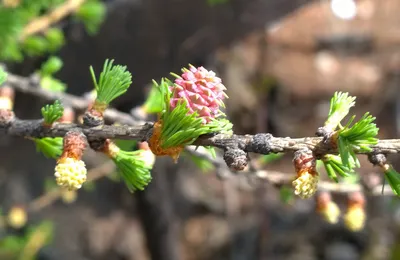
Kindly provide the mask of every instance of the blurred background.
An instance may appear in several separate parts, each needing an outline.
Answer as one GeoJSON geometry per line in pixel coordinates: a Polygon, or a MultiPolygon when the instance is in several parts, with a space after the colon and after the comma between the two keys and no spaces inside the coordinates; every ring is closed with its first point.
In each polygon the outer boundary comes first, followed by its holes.
{"type": "MultiPolygon", "coordinates": [[[[380,138],[398,138],[400,130],[400,17],[400,0],[103,0],[106,15],[94,34],[79,20],[68,16],[57,24],[64,34],[65,44],[53,54],[61,58],[64,67],[54,76],[67,85],[67,93],[82,96],[93,88],[88,68],[92,64],[98,72],[106,58],[113,58],[117,64],[126,65],[133,76],[133,84],[128,93],[114,101],[113,107],[127,113],[145,101],[148,87],[152,79],[158,80],[191,64],[216,71],[227,88],[226,112],[238,134],[271,133],[275,136],[305,137],[314,135],[317,128],[322,125],[329,111],[329,101],[335,91],[346,91],[357,97],[357,106],[351,111],[360,118],[367,110],[377,117],[380,138]]],[[[400,260],[400,204],[395,196],[365,193],[367,218],[364,228],[356,232],[350,231],[341,220],[335,224],[329,224],[317,213],[315,199],[302,200],[292,196],[291,186],[270,183],[247,173],[226,172],[222,177],[216,168],[184,156],[175,164],[168,158],[158,158],[152,172],[153,180],[145,191],[131,194],[122,183],[111,178],[115,170],[105,157],[88,152],[84,158],[92,174],[109,175],[89,183],[75,194],[57,193],[52,185],[55,162],[35,152],[34,144],[25,139],[0,136],[0,205],[5,216],[13,212],[18,223],[27,214],[26,227],[2,227],[0,247],[5,250],[26,248],[30,240],[37,249],[34,258],[14,258],[6,254],[0,259],[95,260],[250,260],[266,259],[279,260],[371,260],[400,260]],[[48,244],[40,237],[33,237],[31,228],[43,223],[45,232],[52,235],[48,244]]],[[[18,61],[2,60],[10,73],[27,77],[38,70],[50,54],[28,55],[18,61]]],[[[17,116],[24,119],[40,118],[40,109],[47,101],[17,91],[14,110],[17,116]]],[[[267,172],[278,172],[288,176],[295,175],[291,153],[277,158],[256,157],[257,167],[267,172]]],[[[381,170],[372,167],[366,157],[359,157],[362,165],[358,172],[364,182],[381,187],[381,170]]],[[[345,213],[348,204],[348,193],[332,192],[332,198],[345,213]]],[[[395,167],[399,168],[398,155],[389,158],[395,167]]]]}

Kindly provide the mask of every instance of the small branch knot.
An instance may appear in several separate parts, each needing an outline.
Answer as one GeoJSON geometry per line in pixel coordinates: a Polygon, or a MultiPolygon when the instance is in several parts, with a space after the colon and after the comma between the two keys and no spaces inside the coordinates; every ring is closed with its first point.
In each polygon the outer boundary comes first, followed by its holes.
{"type": "Polygon", "coordinates": [[[319,127],[316,132],[315,135],[319,137],[325,137],[325,138],[332,132],[329,130],[325,127],[319,127]]]}
{"type": "Polygon", "coordinates": [[[223,155],[224,160],[229,168],[234,169],[232,170],[240,171],[244,170],[248,163],[248,159],[247,154],[246,152],[240,149],[236,148],[227,148],[224,153],[224,157],[223,155]]]}
{"type": "Polygon", "coordinates": [[[381,153],[370,153],[372,154],[368,154],[368,158],[371,163],[375,166],[382,166],[386,164],[387,160],[386,155],[381,153]]]}
{"type": "Polygon", "coordinates": [[[270,134],[258,133],[260,134],[255,134],[251,142],[249,142],[246,148],[247,151],[262,154],[267,154],[271,153],[272,150],[270,142],[273,136],[270,134]]]}
{"type": "Polygon", "coordinates": [[[83,121],[84,125],[91,127],[96,127],[104,124],[104,119],[102,113],[101,113],[93,109],[86,112],[83,117],[83,121]]]}

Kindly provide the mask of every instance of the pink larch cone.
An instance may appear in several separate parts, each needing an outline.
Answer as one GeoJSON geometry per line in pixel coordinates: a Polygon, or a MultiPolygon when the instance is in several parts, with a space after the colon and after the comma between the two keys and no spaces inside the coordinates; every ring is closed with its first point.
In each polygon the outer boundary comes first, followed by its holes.
{"type": "Polygon", "coordinates": [[[190,113],[198,112],[199,117],[203,118],[203,123],[207,123],[223,113],[220,110],[220,106],[223,106],[223,99],[228,96],[224,92],[226,89],[219,77],[217,77],[213,71],[209,71],[202,67],[196,68],[190,64],[190,70],[184,69],[181,77],[176,79],[174,85],[170,87],[173,94],[170,101],[170,105],[173,110],[179,102],[186,101],[190,113]]]}

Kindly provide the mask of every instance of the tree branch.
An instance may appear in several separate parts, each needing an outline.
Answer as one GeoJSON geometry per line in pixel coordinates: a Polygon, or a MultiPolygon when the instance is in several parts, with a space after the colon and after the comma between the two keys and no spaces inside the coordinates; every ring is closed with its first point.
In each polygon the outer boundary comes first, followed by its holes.
{"type": "MultiPolygon", "coordinates": [[[[289,173],[267,170],[256,169],[260,167],[249,167],[249,173],[256,177],[258,180],[265,181],[270,184],[277,187],[281,187],[283,185],[290,185],[292,181],[296,178],[296,173],[289,173]]],[[[360,184],[340,183],[336,183],[329,181],[320,181],[318,185],[318,189],[322,191],[327,191],[337,193],[344,193],[361,192],[365,191],[365,187],[360,184]]],[[[213,158],[209,153],[205,153],[198,151],[192,147],[189,146],[185,151],[193,155],[203,159],[207,160],[213,164],[217,171],[218,176],[224,178],[231,175],[229,170],[221,157],[213,158]]],[[[375,187],[371,188],[370,193],[372,195],[378,196],[382,195],[391,196],[395,196],[391,189],[385,189],[382,194],[382,188],[380,184],[375,187]]]]}
{"type": "Polygon", "coordinates": [[[96,139],[100,138],[109,139],[130,139],[141,140],[146,138],[146,137],[152,129],[152,124],[148,123],[143,125],[133,126],[123,126],[105,125],[97,127],[88,127],[81,125],[69,123],[63,123],[55,124],[51,127],[47,127],[43,125],[43,120],[23,120],[15,119],[10,125],[3,125],[0,118],[0,133],[12,136],[16,136],[29,138],[62,137],[69,131],[74,130],[78,130],[84,134],[89,139],[96,139]]]}
{"type": "MultiPolygon", "coordinates": [[[[4,84],[11,87],[15,90],[19,92],[28,94],[51,102],[56,100],[60,100],[63,104],[72,108],[81,114],[85,112],[91,103],[88,99],[61,92],[55,92],[44,89],[40,86],[40,83],[38,78],[34,76],[28,78],[15,75],[8,73],[7,80],[4,84]]],[[[105,112],[104,116],[105,120],[112,122],[118,122],[122,124],[133,125],[141,124],[142,122],[132,117],[130,114],[124,113],[112,108],[108,108],[105,112]]]]}
{"type": "MultiPolygon", "coordinates": [[[[152,124],[136,119],[132,115],[110,108],[105,111],[104,117],[109,122],[117,122],[125,125],[122,126],[111,126],[107,125],[95,128],[86,127],[81,125],[73,124],[56,124],[50,128],[42,127],[42,120],[22,120],[16,119],[9,125],[0,122],[0,134],[5,134],[15,136],[35,138],[50,137],[63,137],[67,131],[74,129],[78,129],[84,133],[89,139],[101,138],[146,140],[152,134],[152,124]]],[[[337,154],[338,150],[328,144],[324,143],[322,138],[318,137],[294,138],[286,138],[274,137],[269,134],[257,134],[255,135],[240,135],[226,136],[222,135],[206,136],[200,138],[193,144],[201,146],[212,146],[224,149],[231,147],[238,148],[248,152],[258,153],[262,154],[284,152],[293,152],[305,148],[313,150],[318,155],[329,154],[337,154]]],[[[74,109],[79,113],[84,113],[90,105],[90,100],[65,93],[57,93],[49,91],[40,87],[40,83],[34,75],[28,78],[17,76],[9,73],[6,84],[19,92],[28,94],[49,101],[61,100],[62,103],[74,109]]],[[[259,178],[265,180],[275,186],[291,183],[293,175],[260,170],[256,169],[250,170],[259,178]]],[[[321,182],[319,186],[323,189],[334,192],[345,193],[364,190],[362,186],[358,184],[347,184],[339,183],[321,182]]],[[[400,152],[400,139],[388,139],[386,140],[379,140],[378,144],[374,146],[372,153],[382,153],[387,154],[400,152]]],[[[225,177],[230,175],[230,171],[221,157],[216,159],[203,154],[202,158],[206,159],[213,163],[221,177],[225,177]]],[[[381,187],[377,187],[370,191],[372,194],[377,195],[381,194],[381,187]]],[[[185,150],[198,156],[195,150],[188,146],[185,150]]],[[[392,194],[388,188],[383,194],[392,194]]]]}
{"type": "MultiPolygon", "coordinates": [[[[147,141],[152,132],[152,123],[134,126],[105,125],[97,127],[91,127],[75,124],[55,124],[51,127],[43,126],[43,120],[22,120],[15,118],[10,124],[2,123],[0,117],[0,134],[30,138],[57,137],[63,137],[68,131],[75,130],[79,130],[90,140],[101,138],[108,139],[118,139],[147,141]]],[[[274,137],[266,132],[253,135],[227,135],[219,134],[212,136],[204,136],[195,141],[193,145],[202,146],[211,146],[223,149],[236,148],[248,152],[263,154],[287,152],[292,152],[306,148],[312,150],[316,155],[333,154],[337,154],[338,150],[330,144],[324,142],[322,137],[288,138],[290,137],[274,137]]],[[[391,154],[400,152],[400,139],[389,139],[385,140],[379,140],[378,144],[373,146],[373,153],[391,154]]],[[[355,151],[358,153],[364,153],[366,152],[355,151]]]]}
{"type": "Polygon", "coordinates": [[[84,0],[68,0],[53,10],[49,13],[31,21],[24,29],[20,38],[23,40],[27,37],[34,34],[47,30],[51,25],[56,23],[65,17],[74,12],[86,1],[84,0]]]}

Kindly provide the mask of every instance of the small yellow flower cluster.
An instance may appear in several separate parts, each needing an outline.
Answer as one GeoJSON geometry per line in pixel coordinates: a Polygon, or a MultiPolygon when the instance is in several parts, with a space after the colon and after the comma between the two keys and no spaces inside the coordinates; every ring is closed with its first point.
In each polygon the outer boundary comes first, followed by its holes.
{"type": "Polygon", "coordinates": [[[18,229],[23,227],[26,225],[28,218],[26,210],[22,207],[16,206],[12,208],[11,209],[8,214],[7,219],[8,224],[13,228],[18,229]]]}
{"type": "Polygon", "coordinates": [[[329,223],[332,224],[336,224],[338,223],[341,212],[338,206],[335,202],[331,201],[327,203],[324,208],[320,210],[320,213],[325,220],[329,223]]]}
{"type": "Polygon", "coordinates": [[[337,204],[333,201],[332,200],[331,194],[328,192],[320,192],[317,196],[317,209],[318,213],[322,216],[325,221],[331,224],[335,224],[338,223],[341,212],[337,204]]]}
{"type": "Polygon", "coordinates": [[[356,205],[349,207],[344,217],[344,221],[347,228],[351,231],[356,232],[362,230],[364,227],[366,219],[366,215],[363,207],[360,207],[359,205],[356,205]]]}
{"type": "Polygon", "coordinates": [[[292,183],[293,186],[295,190],[295,194],[304,199],[307,199],[314,195],[317,190],[319,178],[319,176],[317,172],[302,171],[298,176],[292,183]]]}
{"type": "Polygon", "coordinates": [[[82,160],[78,160],[73,158],[68,157],[60,160],[55,168],[55,173],[56,181],[58,185],[66,188],[69,190],[76,190],[81,188],[83,183],[86,181],[87,176],[87,172],[85,164],[82,160]]]}
{"type": "Polygon", "coordinates": [[[85,164],[81,159],[87,144],[87,140],[84,134],[78,131],[70,131],[65,134],[63,142],[63,153],[57,163],[55,170],[56,184],[68,190],[75,190],[80,189],[87,178],[87,172],[85,164]]]}
{"type": "Polygon", "coordinates": [[[13,102],[10,98],[6,97],[0,97],[0,109],[12,110],[13,108],[13,102]]]}

